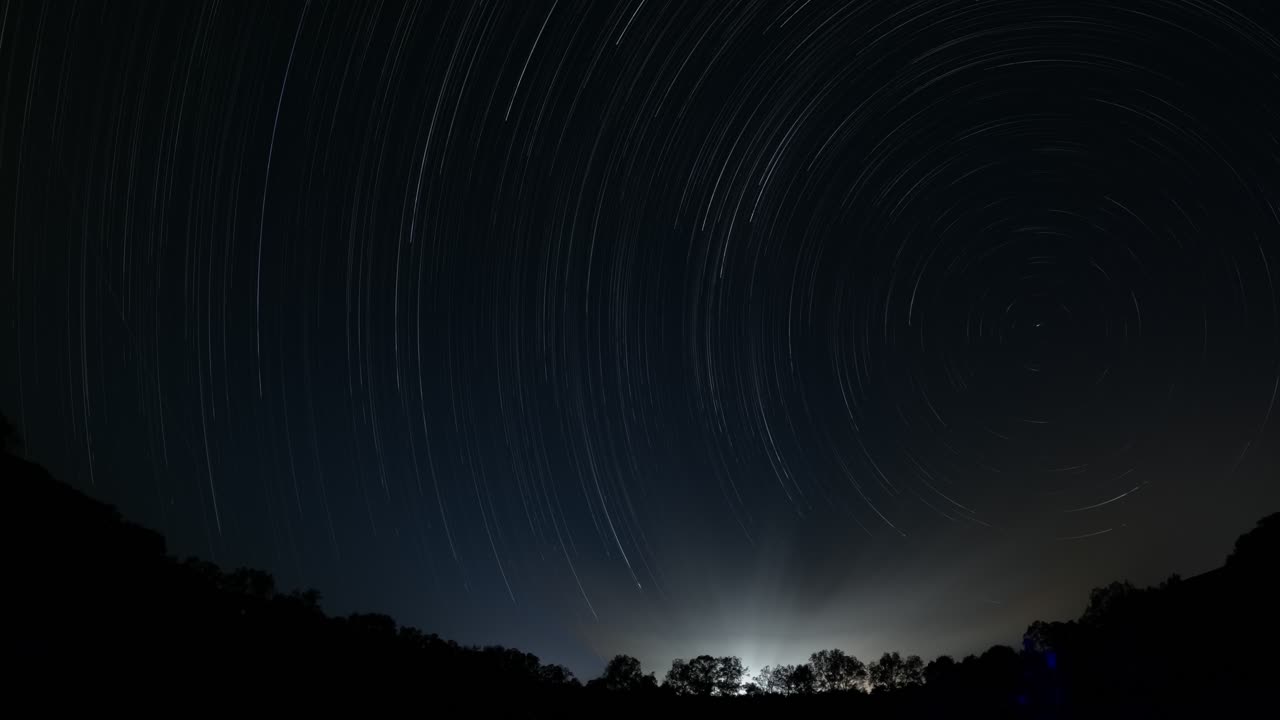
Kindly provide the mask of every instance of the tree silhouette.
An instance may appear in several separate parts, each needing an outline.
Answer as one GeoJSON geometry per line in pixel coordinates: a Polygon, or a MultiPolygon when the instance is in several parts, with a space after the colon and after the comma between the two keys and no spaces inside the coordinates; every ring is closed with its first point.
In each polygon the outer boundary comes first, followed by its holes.
{"type": "Polygon", "coordinates": [[[541,683],[552,686],[572,685],[576,685],[580,684],[572,672],[567,668],[558,664],[544,664],[537,668],[536,673],[541,683]]]}
{"type": "Polygon", "coordinates": [[[1259,520],[1253,529],[1237,538],[1232,553],[1226,558],[1226,567],[1233,570],[1255,567],[1261,568],[1269,564],[1273,566],[1280,554],[1280,513],[1272,513],[1259,520]]]}
{"type": "Polygon", "coordinates": [[[677,659],[673,661],[671,669],[667,672],[664,685],[678,695],[699,695],[703,696],[720,695],[736,695],[740,688],[745,669],[740,659],[736,657],[713,657],[709,655],[701,655],[689,660],[677,659]]]}
{"type": "Polygon", "coordinates": [[[665,676],[663,686],[677,695],[695,695],[702,694],[711,695],[711,682],[701,682],[701,678],[696,676],[690,662],[683,659],[675,659],[665,676]]]}
{"type": "Polygon", "coordinates": [[[876,688],[881,690],[894,691],[908,687],[921,684],[924,679],[923,673],[924,667],[923,662],[919,656],[913,655],[903,659],[898,652],[886,652],[876,661],[871,664],[868,670],[871,684],[876,688]]]}
{"type": "Polygon", "coordinates": [[[804,695],[809,695],[817,692],[817,677],[812,666],[808,663],[803,663],[795,666],[787,679],[789,694],[804,695]]]}
{"type": "Polygon", "coordinates": [[[1081,618],[1081,622],[1093,625],[1099,625],[1113,620],[1133,606],[1134,601],[1141,591],[1127,581],[1118,581],[1101,588],[1096,588],[1091,591],[1089,602],[1084,613],[1081,618]]]}
{"type": "Polygon", "coordinates": [[[795,667],[792,665],[767,665],[759,670],[751,685],[755,686],[762,694],[785,694],[787,690],[787,679],[795,667]]]}
{"type": "Polygon", "coordinates": [[[819,680],[813,667],[809,662],[799,664],[781,664],[762,668],[752,684],[760,693],[780,695],[810,695],[819,691],[819,680]]]}
{"type": "Polygon", "coordinates": [[[926,684],[932,686],[937,686],[946,682],[952,677],[955,672],[956,664],[953,658],[947,655],[942,655],[929,662],[924,669],[924,679],[926,684]]]}
{"type": "Polygon", "coordinates": [[[817,651],[810,656],[810,664],[816,677],[816,689],[821,692],[857,690],[864,686],[867,680],[867,669],[861,661],[839,649],[817,651]]]}
{"type": "Polygon", "coordinates": [[[746,669],[741,660],[733,655],[716,658],[716,668],[714,686],[714,692],[719,695],[735,695],[739,692],[746,669]]]}
{"type": "Polygon", "coordinates": [[[628,655],[620,654],[614,656],[606,665],[603,675],[589,682],[590,687],[616,692],[635,692],[651,690],[657,687],[656,679],[652,673],[644,674],[639,660],[628,655]]]}

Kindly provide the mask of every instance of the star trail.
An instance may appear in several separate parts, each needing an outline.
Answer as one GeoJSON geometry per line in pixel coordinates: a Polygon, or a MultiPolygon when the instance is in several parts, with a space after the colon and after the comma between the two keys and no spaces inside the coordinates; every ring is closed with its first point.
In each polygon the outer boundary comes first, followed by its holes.
{"type": "Polygon", "coordinates": [[[1280,502],[1280,135],[1280,11],[1269,2],[1035,0],[555,2],[6,3],[0,11],[0,231],[3,268],[0,405],[21,432],[29,455],[69,482],[165,534],[175,552],[268,569],[286,586],[321,588],[330,611],[379,611],[460,641],[513,644],[592,677],[614,652],[634,653],[652,670],[698,652],[737,654],[753,670],[835,645],[865,658],[890,649],[930,656],[1015,641],[1029,620],[1077,615],[1090,587],[1120,577],[1149,582],[1218,565],[1236,535],[1280,502]]]}

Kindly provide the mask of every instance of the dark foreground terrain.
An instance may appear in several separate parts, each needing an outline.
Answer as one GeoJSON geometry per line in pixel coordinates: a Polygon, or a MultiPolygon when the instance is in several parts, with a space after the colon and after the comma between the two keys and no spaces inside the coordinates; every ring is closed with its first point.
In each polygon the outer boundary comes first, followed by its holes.
{"type": "Polygon", "coordinates": [[[1277,569],[1280,514],[1270,514],[1241,537],[1222,568],[1141,590],[1123,582],[1094,590],[1084,613],[1076,621],[1032,623],[1020,649],[998,646],[961,660],[900,658],[895,652],[867,665],[838,651],[817,652],[809,664],[772,668],[749,680],[735,658],[679,659],[661,680],[624,655],[612,660],[601,677],[582,683],[566,669],[515,649],[466,647],[377,615],[328,616],[316,591],[281,593],[268,573],[247,569],[227,572],[207,562],[170,556],[162,535],[124,520],[115,510],[54,479],[40,467],[7,450],[0,459],[4,490],[4,524],[10,533],[4,654],[14,698],[48,709],[67,703],[195,715],[219,707],[250,711],[276,707],[453,714],[501,710],[521,716],[551,716],[601,711],[631,715],[662,713],[793,717],[801,713],[875,717],[899,716],[1074,717],[1269,716],[1279,702],[1277,569]]]}

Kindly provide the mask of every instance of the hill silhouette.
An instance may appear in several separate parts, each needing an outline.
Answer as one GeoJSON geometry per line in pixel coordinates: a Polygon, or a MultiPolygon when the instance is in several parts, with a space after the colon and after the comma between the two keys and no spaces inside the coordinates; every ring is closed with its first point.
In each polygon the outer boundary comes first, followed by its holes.
{"type": "Polygon", "coordinates": [[[422,708],[457,702],[472,708],[519,708],[523,715],[545,716],[613,709],[631,714],[729,712],[744,716],[789,716],[798,713],[855,712],[873,717],[963,715],[988,717],[1179,716],[1274,704],[1270,689],[1277,683],[1277,560],[1280,556],[1280,514],[1268,515],[1238,541],[1223,567],[1192,578],[1172,578],[1150,589],[1119,582],[1094,590],[1077,620],[1032,623],[1019,650],[1002,645],[960,660],[942,656],[929,662],[888,652],[869,664],[835,649],[818,651],[805,663],[764,668],[751,678],[737,657],[676,659],[661,680],[625,654],[609,660],[601,676],[583,683],[567,669],[512,648],[463,646],[376,614],[326,615],[318,591],[281,592],[268,572],[243,568],[228,572],[206,561],[171,557],[162,535],[124,520],[116,510],[56,480],[42,468],[18,456],[8,437],[0,460],[6,527],[11,528],[10,612],[5,645],[10,677],[26,692],[53,694],[107,687],[118,698],[163,697],[177,710],[191,709],[196,697],[300,697],[317,705],[338,697],[422,708]]]}

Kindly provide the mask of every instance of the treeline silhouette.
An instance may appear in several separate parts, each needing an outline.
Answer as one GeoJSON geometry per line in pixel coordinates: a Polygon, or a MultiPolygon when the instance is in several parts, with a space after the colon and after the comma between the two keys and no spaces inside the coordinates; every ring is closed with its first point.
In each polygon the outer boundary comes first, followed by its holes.
{"type": "Polygon", "coordinates": [[[457,701],[473,706],[514,707],[527,716],[609,708],[629,712],[733,712],[740,715],[786,716],[801,712],[859,712],[876,717],[972,714],[986,717],[1181,716],[1233,707],[1274,707],[1277,682],[1277,560],[1280,556],[1280,514],[1268,515],[1238,541],[1223,567],[1186,580],[1174,576],[1157,587],[1139,588],[1120,582],[1093,591],[1083,614],[1076,621],[1032,623],[1019,649],[1000,645],[959,660],[944,656],[929,661],[892,652],[866,663],[836,648],[817,651],[805,663],[765,667],[752,676],[737,657],[676,658],[660,680],[633,657],[618,655],[609,660],[600,676],[583,683],[566,668],[509,647],[467,647],[376,614],[326,615],[318,591],[281,592],[268,572],[243,568],[227,572],[206,561],[170,557],[162,535],[124,520],[115,510],[54,479],[42,468],[18,456],[13,427],[4,421],[0,477],[5,478],[5,525],[13,530],[6,654],[25,690],[50,693],[81,684],[108,684],[118,693],[178,693],[179,688],[222,695],[250,693],[298,696],[309,702],[359,695],[394,703],[408,687],[436,702],[457,701]]]}

